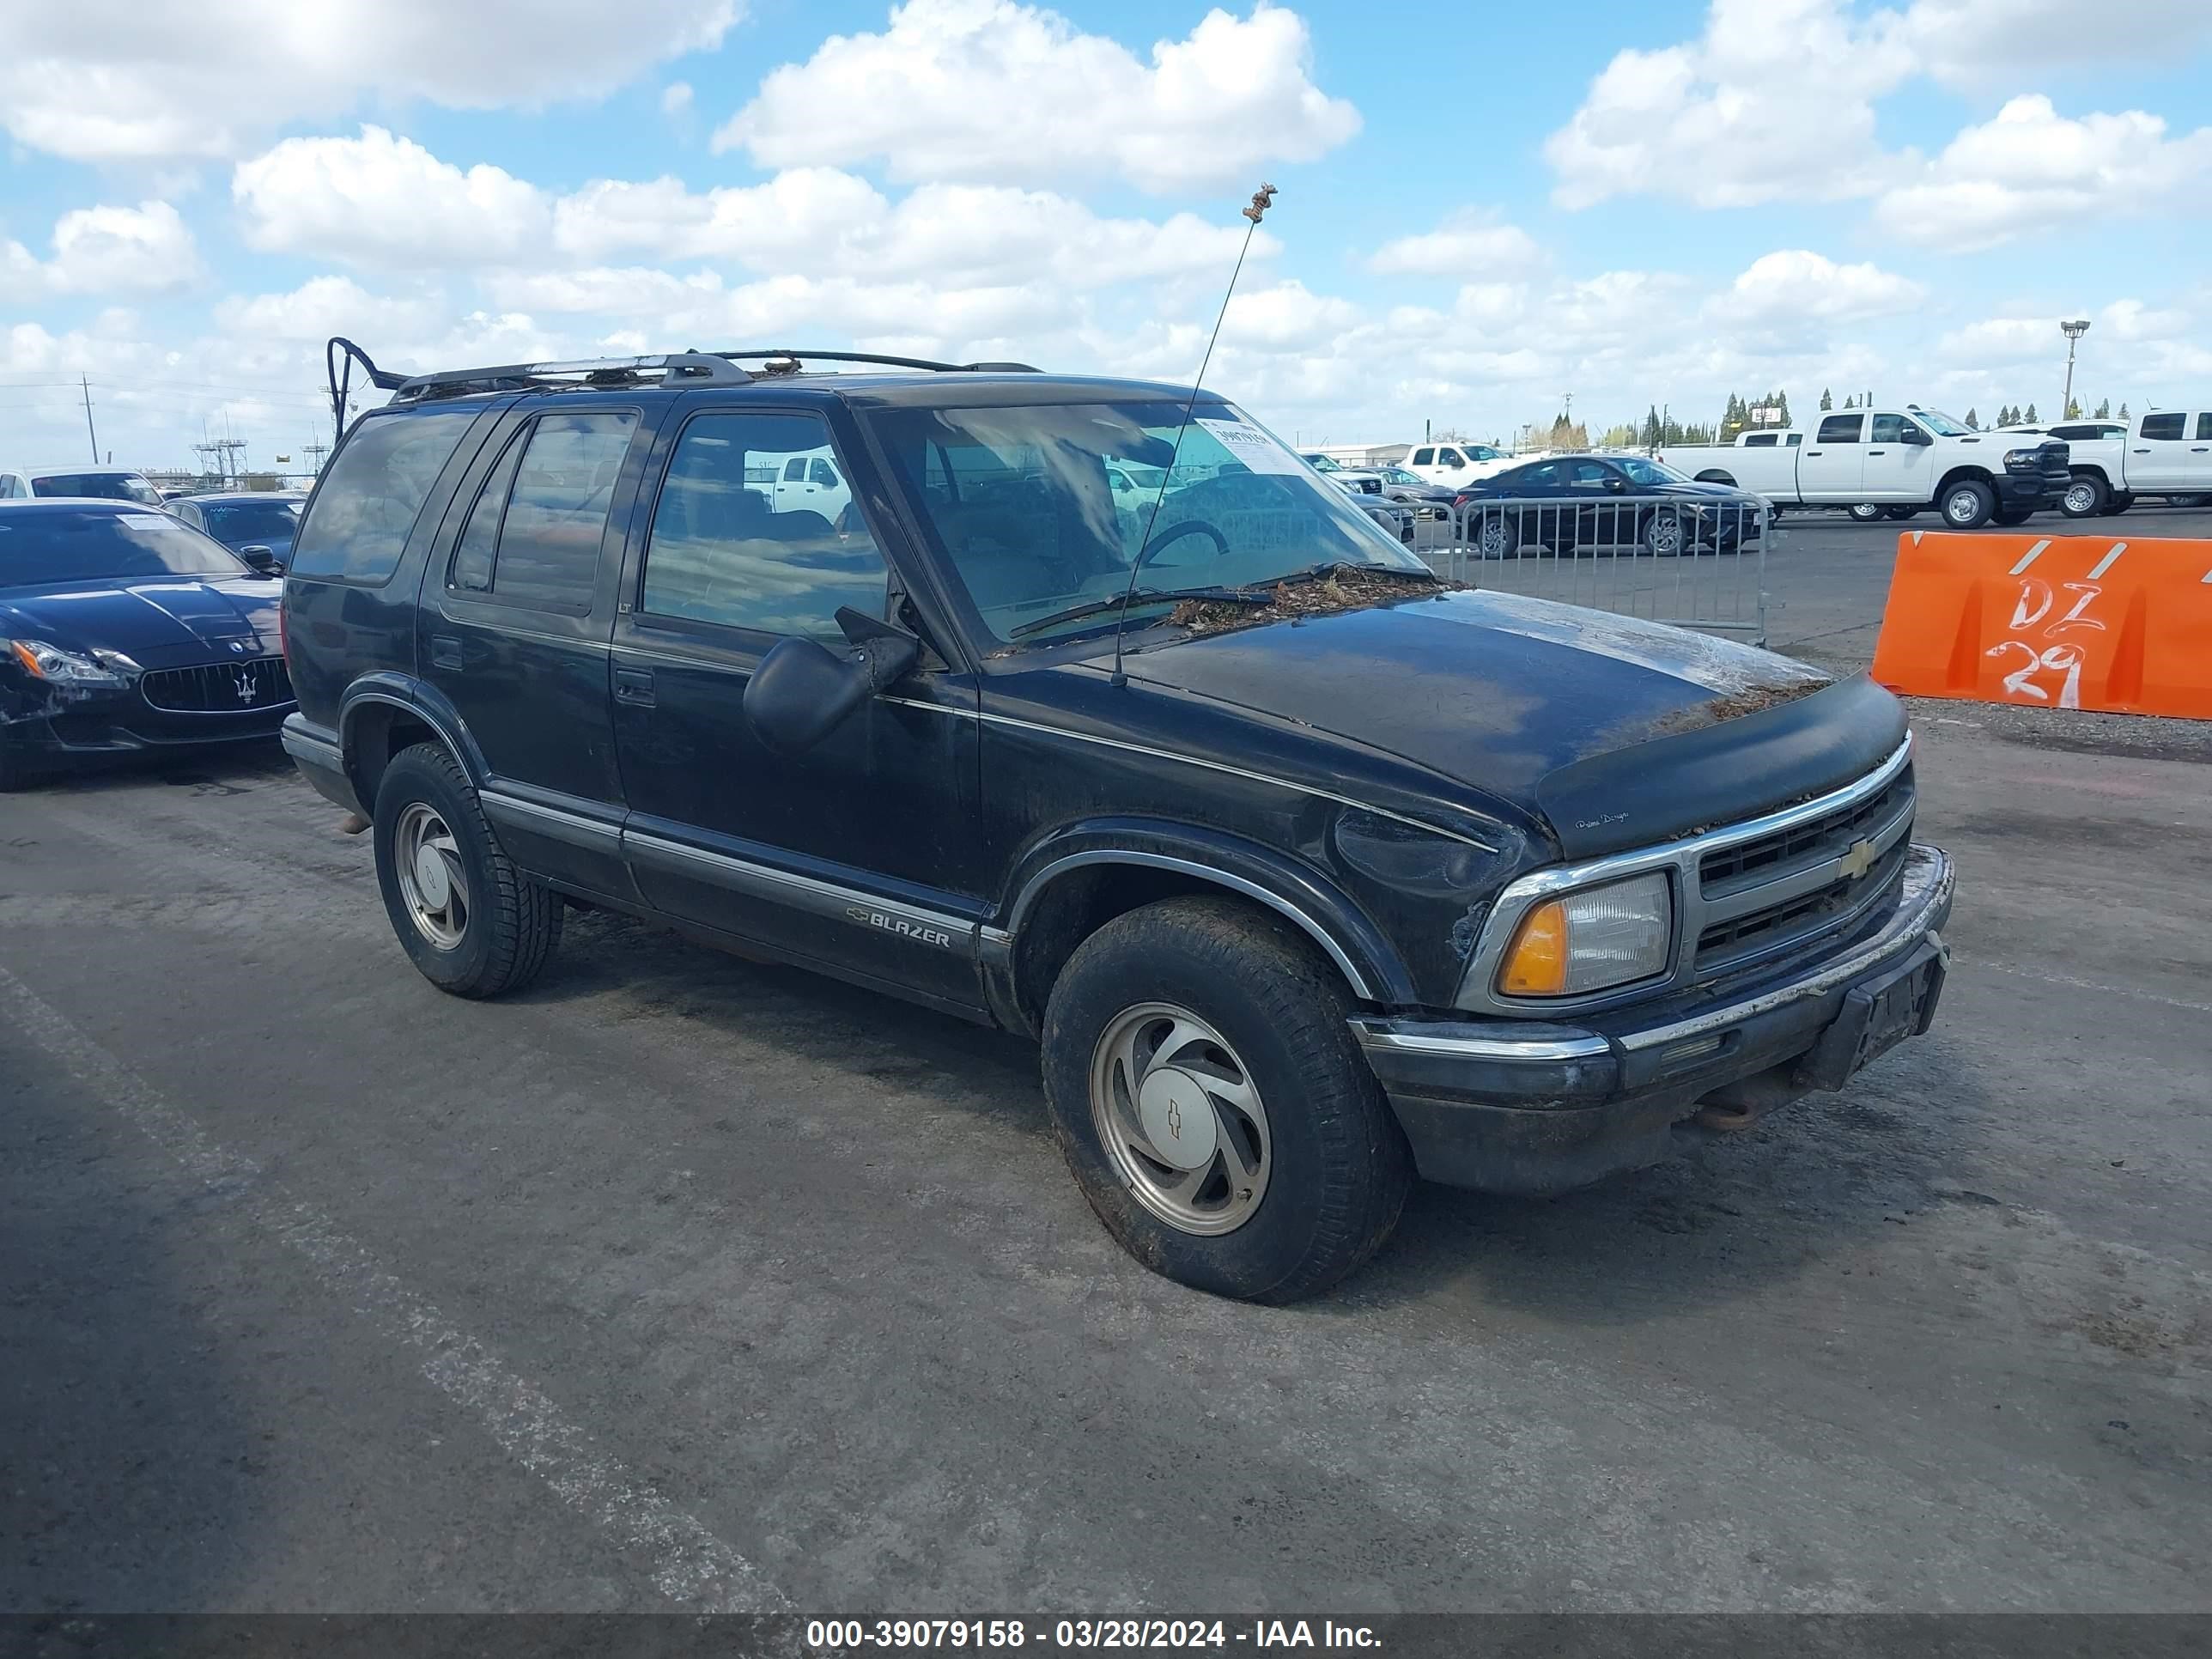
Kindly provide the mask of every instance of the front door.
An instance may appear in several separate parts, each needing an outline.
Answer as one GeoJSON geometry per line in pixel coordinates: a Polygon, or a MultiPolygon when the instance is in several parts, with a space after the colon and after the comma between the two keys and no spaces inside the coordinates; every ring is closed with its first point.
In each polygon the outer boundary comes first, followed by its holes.
{"type": "Polygon", "coordinates": [[[529,871],[592,891],[625,897],[631,892],[620,854],[621,791],[608,694],[609,643],[628,503],[635,493],[637,467],[624,468],[642,411],[588,404],[542,406],[495,435],[457,493],[423,577],[417,647],[421,674],[457,712],[486,763],[482,803],[507,851],[529,871]]]}
{"type": "Polygon", "coordinates": [[[702,402],[660,443],[652,466],[665,478],[626,579],[614,640],[614,713],[629,817],[623,848],[639,888],[659,908],[822,966],[969,1008],[982,1006],[974,935],[987,907],[976,848],[979,770],[976,681],[933,655],[890,696],[868,703],[815,748],[793,757],[774,755],[756,738],[743,713],[744,692],[761,659],[781,639],[801,635],[845,649],[833,615],[842,606],[884,619],[891,581],[879,544],[862,516],[848,514],[842,531],[821,513],[746,485],[748,476],[782,482],[788,465],[833,453],[822,416],[807,410],[732,409],[702,402]]]}
{"type": "Polygon", "coordinates": [[[1813,441],[1802,447],[1796,472],[1802,499],[1847,505],[1868,499],[1863,495],[1866,445],[1863,441],[1865,416],[1856,412],[1824,416],[1813,441]]]}
{"type": "Polygon", "coordinates": [[[1874,502],[1929,502],[1934,495],[1934,447],[1923,429],[1905,415],[1881,413],[1872,415],[1862,476],[1861,500],[1874,502]]]}

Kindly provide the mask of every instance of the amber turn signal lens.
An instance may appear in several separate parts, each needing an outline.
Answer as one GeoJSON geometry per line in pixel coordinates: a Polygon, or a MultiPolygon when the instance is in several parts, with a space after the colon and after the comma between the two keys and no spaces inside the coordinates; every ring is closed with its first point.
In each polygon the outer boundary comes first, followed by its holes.
{"type": "Polygon", "coordinates": [[[1507,995],[1558,995],[1565,988],[1568,971],[1568,921],[1565,903],[1555,900],[1540,905],[1529,912],[1520,925],[1498,975],[1499,988],[1507,995]]]}

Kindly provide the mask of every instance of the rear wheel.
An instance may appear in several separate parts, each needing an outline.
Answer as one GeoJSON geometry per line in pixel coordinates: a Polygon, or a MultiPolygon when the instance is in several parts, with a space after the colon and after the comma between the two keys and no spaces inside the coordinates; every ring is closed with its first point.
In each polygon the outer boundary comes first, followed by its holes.
{"type": "Polygon", "coordinates": [[[560,938],[562,908],[556,895],[514,867],[497,843],[465,774],[447,749],[422,744],[405,750],[388,765],[377,793],[373,836],[380,885],[394,931],[419,971],[441,988],[465,998],[487,998],[520,988],[539,975],[560,938]]]}
{"type": "Polygon", "coordinates": [[[1850,506],[1846,509],[1849,516],[1856,522],[1870,524],[1881,520],[1885,515],[1885,508],[1877,503],[1857,503],[1850,506]]]}
{"type": "Polygon", "coordinates": [[[1485,514],[1478,522],[1474,541],[1486,559],[1513,557],[1519,549],[1520,537],[1517,524],[1503,514],[1485,514]]]}
{"type": "Polygon", "coordinates": [[[1281,1304],[1324,1291],[1368,1259],[1393,1231],[1414,1177],[1410,1152],[1347,1024],[1351,1000],[1337,975],[1287,923],[1231,899],[1191,896],[1156,902],[1110,921],[1079,947],[1054,987],[1046,1016],[1043,1053],[1047,1097],[1061,1150],[1093,1210],[1131,1255],[1155,1272],[1213,1294],[1281,1304]]]}
{"type": "Polygon", "coordinates": [[[1976,479],[1964,479],[1948,487],[1943,493],[1940,507],[1948,528],[1968,531],[1981,528],[1995,515],[1996,502],[1994,491],[1988,483],[1976,479]]]}
{"type": "Polygon", "coordinates": [[[2073,477],[2062,498],[2061,507],[2066,516],[2076,519],[2099,515],[2106,511],[2112,495],[2104,479],[2094,474],[2077,474],[2073,477]]]}
{"type": "Polygon", "coordinates": [[[1917,516],[1922,509],[1917,507],[1893,506],[1885,509],[1885,517],[1893,521],[1905,521],[1917,516]]]}

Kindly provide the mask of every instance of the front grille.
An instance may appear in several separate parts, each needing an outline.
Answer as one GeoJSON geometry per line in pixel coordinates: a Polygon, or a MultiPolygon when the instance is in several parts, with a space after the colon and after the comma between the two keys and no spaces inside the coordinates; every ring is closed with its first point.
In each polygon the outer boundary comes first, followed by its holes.
{"type": "Polygon", "coordinates": [[[1721,966],[1766,951],[1770,947],[1815,935],[1846,921],[1869,907],[1871,902],[1896,886],[1910,850],[1909,838],[1900,838],[1861,878],[1840,878],[1814,892],[1704,928],[1697,943],[1698,962],[1701,968],[1721,966]]]}
{"type": "Polygon", "coordinates": [[[138,682],[141,694],[149,707],[167,712],[198,713],[228,713],[263,709],[291,702],[293,695],[283,658],[264,657],[146,672],[138,682]]]}
{"type": "Polygon", "coordinates": [[[1699,860],[1699,895],[1705,908],[1770,884],[1788,884],[1790,878],[1847,854],[1855,845],[1904,820],[1894,838],[1863,876],[1843,875],[1810,891],[1799,890],[1704,927],[1697,940],[1694,961],[1698,970],[1724,969],[1782,951],[1847,923],[1872,907],[1899,880],[1910,848],[1910,822],[1917,801],[1913,770],[1909,763],[1883,788],[1863,799],[1766,836],[1716,849],[1699,860]]]}

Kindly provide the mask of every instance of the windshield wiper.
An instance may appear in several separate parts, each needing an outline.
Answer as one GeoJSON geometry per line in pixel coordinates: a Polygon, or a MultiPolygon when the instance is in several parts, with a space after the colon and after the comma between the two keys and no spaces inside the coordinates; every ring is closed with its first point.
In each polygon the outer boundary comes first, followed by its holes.
{"type": "Polygon", "coordinates": [[[1158,601],[1194,599],[1261,606],[1273,603],[1269,596],[1245,589],[1216,586],[1175,589],[1139,588],[1126,593],[1073,607],[1024,623],[1009,631],[1009,640],[1024,638],[1059,624],[1121,610],[1126,606],[1158,601]]]}

